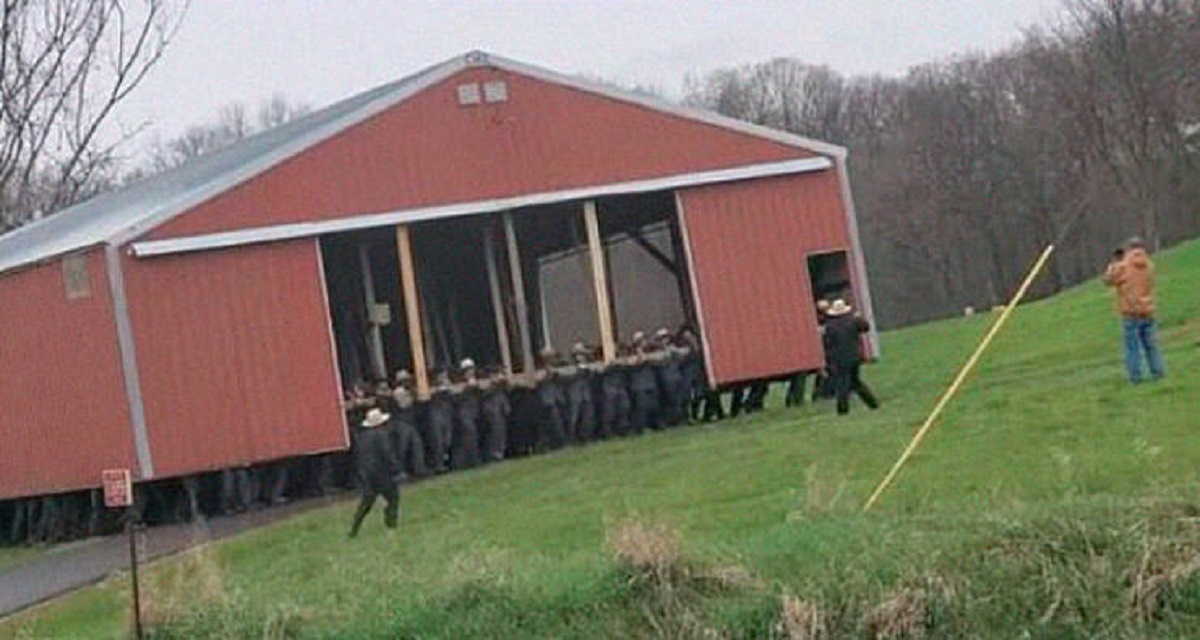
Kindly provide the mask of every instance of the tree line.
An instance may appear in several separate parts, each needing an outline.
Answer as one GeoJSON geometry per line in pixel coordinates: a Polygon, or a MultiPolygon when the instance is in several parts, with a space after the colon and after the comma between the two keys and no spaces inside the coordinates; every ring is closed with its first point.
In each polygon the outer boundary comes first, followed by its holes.
{"type": "Polygon", "coordinates": [[[1143,235],[1153,247],[1200,235],[1200,10],[1200,0],[1070,0],[1053,25],[1029,30],[1011,48],[996,54],[970,54],[913,68],[901,78],[846,77],[828,68],[787,58],[723,69],[686,81],[687,103],[752,122],[847,146],[863,241],[880,324],[896,326],[1005,303],[1039,252],[1079,213],[1038,291],[1042,296],[1096,275],[1115,245],[1132,234],[1143,235]]]}

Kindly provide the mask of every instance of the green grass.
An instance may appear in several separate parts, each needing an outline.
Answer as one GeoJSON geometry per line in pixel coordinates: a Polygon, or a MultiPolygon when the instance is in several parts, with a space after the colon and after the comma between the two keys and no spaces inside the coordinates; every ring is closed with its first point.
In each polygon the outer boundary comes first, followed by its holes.
{"type": "Polygon", "coordinates": [[[13,567],[29,559],[37,556],[41,551],[41,547],[0,547],[0,570],[4,570],[8,568],[13,567]]]}
{"type": "MultiPolygon", "coordinates": [[[[352,504],[347,502],[209,547],[199,554],[159,564],[146,579],[159,637],[694,637],[776,637],[782,595],[793,595],[814,606],[831,637],[876,632],[890,624],[915,624],[932,637],[1191,637],[1200,626],[1200,580],[1189,563],[1200,555],[1200,436],[1196,398],[1200,385],[1200,242],[1163,254],[1160,263],[1160,328],[1169,371],[1166,381],[1134,387],[1124,381],[1120,363],[1119,328],[1108,292],[1093,283],[1018,310],[969,383],[874,510],[862,515],[861,506],[994,317],[979,316],[924,325],[883,335],[884,360],[864,373],[884,402],[883,410],[836,418],[829,403],[792,410],[774,408],[754,417],[589,446],[437,479],[406,490],[402,526],[388,536],[375,513],[359,540],[344,539],[352,504]],[[665,560],[665,571],[645,571],[616,562],[605,536],[627,520],[666,525],[679,533],[682,558],[665,560]],[[882,615],[878,606],[899,593],[918,603],[914,616],[882,615]]],[[[0,637],[118,637],[128,629],[126,580],[116,579],[0,623],[0,637]]]]}

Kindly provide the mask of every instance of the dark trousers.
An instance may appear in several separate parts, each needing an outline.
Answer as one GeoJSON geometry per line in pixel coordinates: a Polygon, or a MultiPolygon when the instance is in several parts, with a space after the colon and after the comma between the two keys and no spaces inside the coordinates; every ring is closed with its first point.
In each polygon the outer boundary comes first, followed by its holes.
{"type": "Polygon", "coordinates": [[[361,498],[354,515],[349,535],[353,538],[357,535],[363,521],[372,508],[377,498],[381,496],[385,499],[384,521],[387,528],[394,529],[397,525],[399,509],[399,491],[397,487],[391,486],[381,492],[368,488],[364,488],[361,498]]]}
{"type": "Polygon", "coordinates": [[[804,399],[804,393],[808,375],[805,371],[792,376],[789,380],[785,397],[785,407],[802,406],[804,399]]]}
{"type": "Polygon", "coordinates": [[[715,390],[710,389],[703,392],[703,408],[702,421],[709,422],[713,420],[722,420],[726,417],[724,408],[722,402],[721,394],[715,390]]]}
{"type": "Polygon", "coordinates": [[[837,367],[832,371],[833,382],[836,392],[838,414],[845,414],[849,412],[849,399],[852,392],[857,393],[867,407],[874,409],[878,408],[879,404],[876,398],[860,377],[860,364],[848,365],[850,366],[837,367]]]}

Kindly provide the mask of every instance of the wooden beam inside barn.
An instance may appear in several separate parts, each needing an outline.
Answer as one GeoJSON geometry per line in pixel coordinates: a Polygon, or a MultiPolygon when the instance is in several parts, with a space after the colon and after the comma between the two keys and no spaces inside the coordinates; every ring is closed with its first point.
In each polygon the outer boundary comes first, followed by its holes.
{"type": "Polygon", "coordinates": [[[595,200],[586,200],[584,204],[584,216],[592,268],[593,282],[597,305],[598,321],[600,332],[602,352],[604,362],[611,362],[615,357],[615,344],[606,268],[603,244],[601,240],[595,200]]]}
{"type": "Polygon", "coordinates": [[[427,399],[431,393],[425,354],[424,338],[422,329],[421,314],[409,228],[405,225],[398,225],[396,229],[397,243],[402,288],[412,355],[412,372],[416,385],[416,392],[419,399],[427,399]]]}

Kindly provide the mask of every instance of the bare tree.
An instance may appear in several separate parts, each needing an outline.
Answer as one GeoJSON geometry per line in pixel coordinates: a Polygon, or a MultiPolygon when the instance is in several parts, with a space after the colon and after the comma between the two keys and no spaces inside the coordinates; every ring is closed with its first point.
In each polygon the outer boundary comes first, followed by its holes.
{"type": "Polygon", "coordinates": [[[116,107],[135,90],[161,58],[187,7],[164,0],[146,0],[132,7],[119,0],[0,0],[0,231],[17,226],[44,212],[52,212],[88,194],[111,167],[115,142],[101,142],[99,132],[116,107]]]}
{"type": "Polygon", "coordinates": [[[307,105],[289,102],[283,95],[276,95],[260,105],[254,118],[250,116],[245,105],[235,103],[222,107],[214,121],[189,127],[177,137],[153,144],[149,153],[149,168],[130,174],[126,179],[138,178],[176,167],[192,159],[220,149],[249,136],[286,123],[309,113],[311,109],[307,105]]]}

